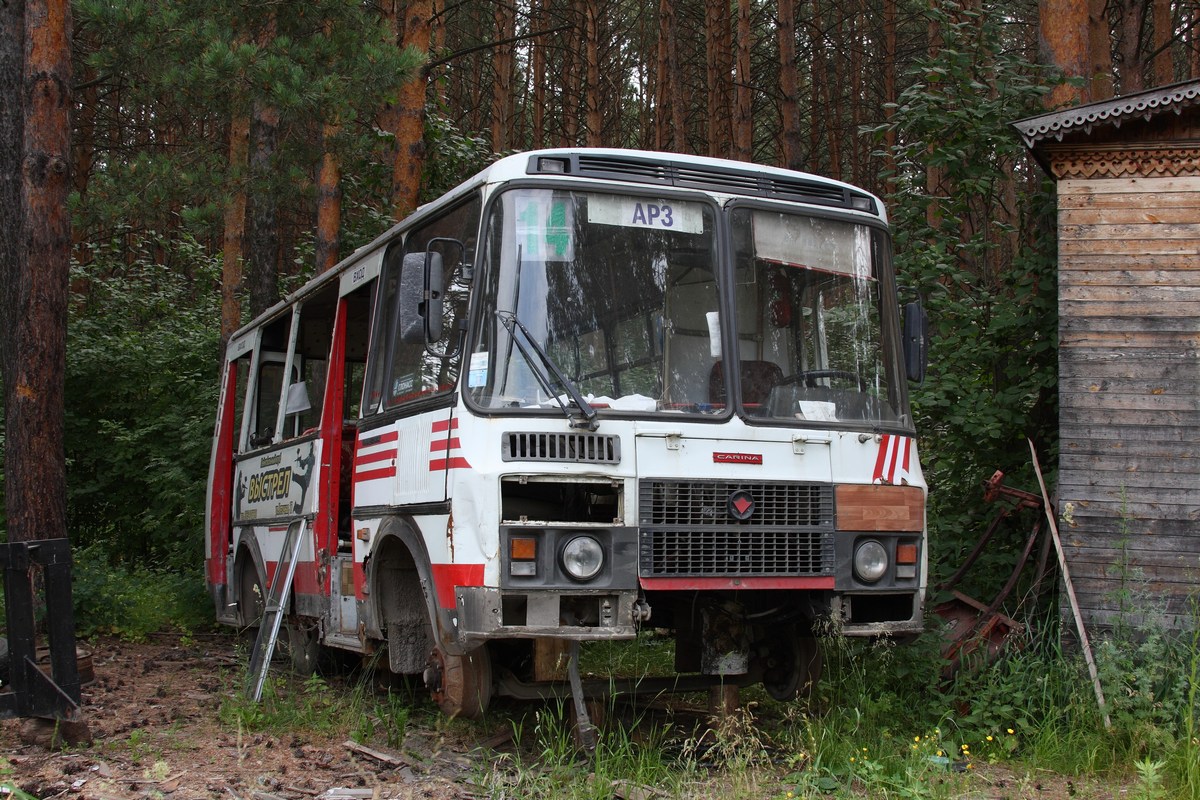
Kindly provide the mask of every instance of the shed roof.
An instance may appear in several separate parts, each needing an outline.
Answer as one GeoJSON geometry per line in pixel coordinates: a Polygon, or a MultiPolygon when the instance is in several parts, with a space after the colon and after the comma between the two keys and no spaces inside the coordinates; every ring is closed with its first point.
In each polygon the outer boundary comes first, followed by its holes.
{"type": "Polygon", "coordinates": [[[1012,123],[1028,147],[1035,150],[1038,144],[1050,139],[1062,140],[1065,134],[1075,132],[1090,133],[1093,127],[1100,125],[1118,127],[1127,120],[1141,119],[1146,120],[1169,111],[1179,114],[1186,109],[1200,104],[1200,80],[1192,80],[1158,87],[1132,94],[1027,118],[1012,123]]]}

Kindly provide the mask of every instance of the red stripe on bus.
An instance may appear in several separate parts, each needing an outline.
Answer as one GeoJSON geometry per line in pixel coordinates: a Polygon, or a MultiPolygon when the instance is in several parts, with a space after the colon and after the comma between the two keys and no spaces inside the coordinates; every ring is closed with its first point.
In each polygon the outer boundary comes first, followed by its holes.
{"type": "Polygon", "coordinates": [[[441,608],[452,609],[456,607],[455,589],[460,586],[479,586],[483,584],[484,564],[431,564],[438,603],[441,608]]]}
{"type": "Polygon", "coordinates": [[[673,578],[641,578],[640,582],[643,588],[651,590],[744,590],[789,589],[834,589],[834,577],[815,577],[719,577],[705,578],[695,577],[673,578]]]}
{"type": "Polygon", "coordinates": [[[430,450],[432,452],[456,449],[461,447],[461,443],[459,439],[454,437],[447,439],[439,439],[431,441],[430,450]]]}
{"type": "Polygon", "coordinates": [[[376,435],[368,434],[361,435],[358,442],[359,447],[367,447],[379,444],[398,441],[399,436],[398,431],[392,431],[376,435]]]}
{"type": "Polygon", "coordinates": [[[458,428],[458,418],[447,420],[439,420],[432,423],[431,431],[435,433],[442,432],[458,428]]]}
{"type": "Polygon", "coordinates": [[[394,449],[384,450],[375,453],[357,456],[355,461],[356,465],[374,463],[391,459],[397,456],[398,451],[394,449]]]}
{"type": "Polygon", "coordinates": [[[355,483],[357,483],[396,476],[396,468],[394,465],[389,467],[372,470],[368,470],[355,473],[355,483]]]}
{"type": "Polygon", "coordinates": [[[448,457],[431,460],[429,464],[430,471],[438,471],[456,469],[469,469],[470,465],[466,459],[462,457],[448,457]]]}

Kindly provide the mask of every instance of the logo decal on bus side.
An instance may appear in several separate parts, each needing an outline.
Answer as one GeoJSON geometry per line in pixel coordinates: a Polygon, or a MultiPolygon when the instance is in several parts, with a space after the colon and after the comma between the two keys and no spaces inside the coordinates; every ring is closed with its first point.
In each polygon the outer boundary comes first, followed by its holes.
{"type": "Polygon", "coordinates": [[[757,453],[713,452],[713,463],[751,464],[760,465],[764,463],[762,454],[757,453]]]}

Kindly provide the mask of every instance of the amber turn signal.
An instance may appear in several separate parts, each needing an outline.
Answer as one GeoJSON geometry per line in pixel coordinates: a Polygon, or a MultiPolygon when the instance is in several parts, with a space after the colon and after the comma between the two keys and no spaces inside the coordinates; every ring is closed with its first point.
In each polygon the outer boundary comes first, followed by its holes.
{"type": "Polygon", "coordinates": [[[912,543],[902,543],[896,545],[896,562],[899,564],[916,564],[918,556],[918,548],[916,544],[912,543]]]}
{"type": "Polygon", "coordinates": [[[529,561],[536,560],[537,552],[537,541],[535,538],[523,537],[514,537],[510,539],[510,557],[512,560],[529,561]]]}

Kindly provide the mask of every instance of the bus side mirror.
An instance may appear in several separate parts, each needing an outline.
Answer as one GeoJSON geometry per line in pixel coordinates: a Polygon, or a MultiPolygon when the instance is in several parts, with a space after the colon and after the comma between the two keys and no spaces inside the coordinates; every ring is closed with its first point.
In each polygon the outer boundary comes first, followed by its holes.
{"type": "Polygon", "coordinates": [[[411,344],[417,343],[424,344],[438,341],[442,335],[443,313],[443,264],[441,254],[433,251],[407,254],[403,257],[398,291],[399,297],[399,319],[398,338],[402,343],[411,344]]]}
{"type": "Polygon", "coordinates": [[[903,348],[906,372],[908,380],[919,384],[924,381],[928,362],[928,333],[929,325],[928,316],[920,302],[911,302],[904,305],[903,336],[903,348]]]}

